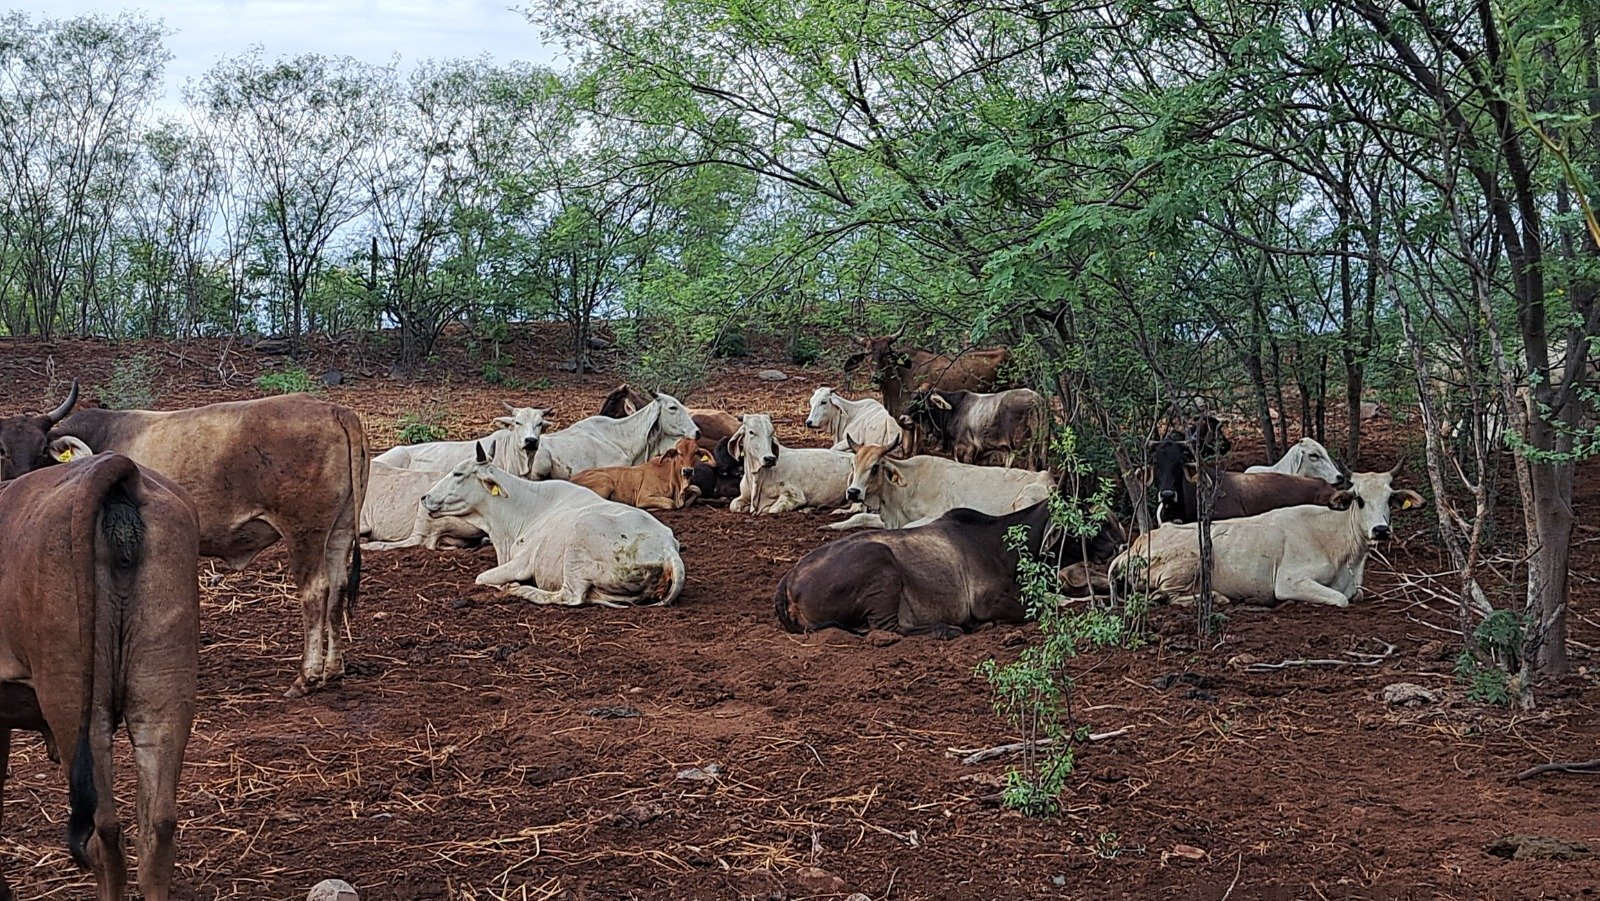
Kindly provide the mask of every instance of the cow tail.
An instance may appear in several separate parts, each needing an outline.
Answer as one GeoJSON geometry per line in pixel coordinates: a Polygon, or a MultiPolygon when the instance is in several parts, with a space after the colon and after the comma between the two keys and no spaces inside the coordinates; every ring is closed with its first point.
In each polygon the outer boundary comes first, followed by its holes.
{"type": "Polygon", "coordinates": [[[789,573],[782,577],[775,590],[774,603],[776,617],[780,625],[786,632],[795,633],[802,633],[808,630],[799,622],[791,605],[791,599],[788,588],[789,573]]]}
{"type": "Polygon", "coordinates": [[[129,485],[139,472],[130,459],[119,455],[108,455],[85,464],[95,468],[85,474],[88,489],[80,492],[74,516],[71,558],[87,562],[79,569],[77,590],[82,691],[78,736],[69,770],[67,844],[74,861],[85,870],[92,867],[88,847],[95,830],[95,812],[99,805],[96,773],[111,773],[110,738],[118,717],[113,698],[113,674],[101,668],[97,641],[100,610],[118,610],[117,595],[126,594],[142,556],[145,526],[129,485]],[[110,718],[101,736],[96,736],[96,720],[110,718]]]}
{"type": "MultiPolygon", "coordinates": [[[[337,406],[335,416],[346,436],[349,462],[349,495],[354,506],[352,543],[346,582],[342,593],[344,613],[347,618],[353,613],[359,596],[362,567],[360,540],[360,516],[370,473],[370,453],[364,430],[355,414],[347,408],[337,406]]],[[[332,623],[336,630],[340,624],[332,623]]]]}

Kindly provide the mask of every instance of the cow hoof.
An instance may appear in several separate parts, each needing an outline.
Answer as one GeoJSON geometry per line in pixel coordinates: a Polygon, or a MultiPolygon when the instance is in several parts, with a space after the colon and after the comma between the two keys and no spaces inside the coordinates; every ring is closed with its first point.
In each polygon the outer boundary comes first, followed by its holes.
{"type": "Polygon", "coordinates": [[[299,676],[293,681],[291,685],[284,694],[284,697],[290,699],[300,698],[306,696],[309,692],[306,685],[306,681],[303,676],[299,676]]]}
{"type": "Polygon", "coordinates": [[[963,634],[961,629],[955,626],[948,624],[937,624],[929,628],[929,633],[935,640],[951,640],[961,636],[963,634]]]}

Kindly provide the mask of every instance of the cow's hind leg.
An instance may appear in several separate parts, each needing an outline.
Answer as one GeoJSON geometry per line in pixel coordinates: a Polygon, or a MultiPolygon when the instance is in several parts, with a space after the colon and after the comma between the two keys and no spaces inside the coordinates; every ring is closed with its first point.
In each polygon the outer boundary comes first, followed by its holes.
{"type": "Polygon", "coordinates": [[[300,672],[286,693],[287,697],[298,697],[318,690],[327,684],[329,672],[327,658],[331,633],[336,637],[336,624],[330,621],[330,612],[336,605],[332,598],[336,591],[329,579],[323,543],[302,539],[289,538],[286,542],[290,561],[290,570],[297,587],[301,606],[304,647],[300,672]]]}
{"type": "Polygon", "coordinates": [[[110,710],[94,712],[89,731],[90,756],[93,762],[93,781],[96,803],[93,815],[93,833],[89,843],[89,857],[93,867],[99,901],[122,901],[126,887],[126,862],[123,830],[115,805],[111,745],[114,729],[110,719],[110,710]]]}
{"type": "Polygon", "coordinates": [[[139,831],[138,882],[145,901],[168,901],[172,888],[175,858],[175,839],[178,823],[176,793],[192,716],[192,709],[189,716],[128,716],[128,728],[138,772],[137,797],[137,815],[139,831]]]}
{"type": "Polygon", "coordinates": [[[563,605],[570,602],[564,600],[562,592],[544,590],[525,583],[509,583],[498,586],[505,592],[537,604],[556,605],[563,605]]]}

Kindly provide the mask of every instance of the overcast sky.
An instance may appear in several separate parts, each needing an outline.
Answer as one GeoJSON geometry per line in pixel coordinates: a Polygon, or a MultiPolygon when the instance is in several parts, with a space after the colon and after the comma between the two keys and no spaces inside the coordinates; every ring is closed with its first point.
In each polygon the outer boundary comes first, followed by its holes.
{"type": "Polygon", "coordinates": [[[496,61],[524,60],[547,64],[555,62],[555,50],[540,43],[538,30],[510,7],[525,0],[241,0],[144,0],[137,2],[66,0],[12,0],[5,9],[25,12],[32,18],[69,18],[86,13],[116,14],[131,10],[162,21],[169,34],[164,43],[173,58],[167,65],[168,103],[179,104],[182,84],[203,74],[221,57],[233,56],[258,43],[269,59],[309,52],[351,56],[370,63],[386,64],[397,54],[404,69],[423,59],[447,59],[488,55],[496,61]]]}

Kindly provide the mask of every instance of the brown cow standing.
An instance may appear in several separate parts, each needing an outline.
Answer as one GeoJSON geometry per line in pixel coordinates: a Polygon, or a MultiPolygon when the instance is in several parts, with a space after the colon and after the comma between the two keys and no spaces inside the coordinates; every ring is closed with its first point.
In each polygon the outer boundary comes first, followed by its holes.
{"type": "Polygon", "coordinates": [[[286,543],[290,571],[299,590],[305,646],[300,671],[287,693],[291,698],[337,682],[344,673],[338,630],[359,586],[359,518],[368,479],[369,451],[358,417],[350,409],[301,394],[218,404],[172,412],[85,410],[67,416],[79,395],[76,382],[65,403],[47,415],[14,417],[0,422],[0,475],[14,476],[51,463],[46,449],[51,435],[77,437],[97,453],[121,453],[171,479],[189,493],[200,512],[201,552],[239,570],[280,539],[286,543]]]}
{"type": "Polygon", "coordinates": [[[709,462],[711,456],[698,448],[695,439],[680,438],[675,445],[660,456],[635,466],[599,467],[576,473],[570,481],[593,491],[602,498],[648,510],[676,510],[690,505],[701,495],[701,489],[690,483],[694,465],[703,457],[709,462]]]}
{"type": "Polygon", "coordinates": [[[851,339],[864,350],[847,358],[843,368],[848,374],[865,362],[871,363],[873,381],[879,387],[885,407],[896,420],[906,412],[911,392],[921,385],[951,391],[962,390],[980,392],[992,391],[1000,385],[999,370],[1010,358],[1011,352],[1005,348],[970,350],[953,357],[920,349],[896,350],[893,345],[906,331],[903,327],[893,335],[851,339]]]}
{"type": "MultiPolygon", "coordinates": [[[[112,739],[119,722],[126,722],[137,771],[138,879],[146,901],[166,901],[171,889],[177,821],[176,789],[195,710],[198,657],[198,527],[196,507],[180,487],[124,457],[110,453],[24,475],[0,488],[0,635],[0,793],[5,785],[11,729],[39,730],[59,756],[69,784],[68,844],[75,861],[94,872],[101,901],[122,899],[127,878],[122,833],[113,795],[112,739]]],[[[0,899],[12,896],[0,877],[0,899]]]]}

